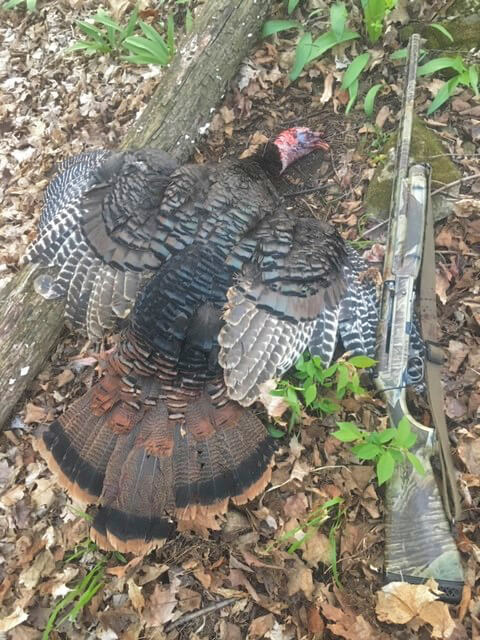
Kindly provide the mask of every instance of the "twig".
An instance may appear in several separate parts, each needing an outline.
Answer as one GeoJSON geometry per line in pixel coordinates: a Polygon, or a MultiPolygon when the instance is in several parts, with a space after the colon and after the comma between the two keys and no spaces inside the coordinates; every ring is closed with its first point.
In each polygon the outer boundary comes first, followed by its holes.
{"type": "Polygon", "coordinates": [[[240,598],[229,598],[214,603],[208,606],[185,615],[170,624],[166,629],[167,632],[183,624],[187,623],[196,618],[207,614],[220,609],[231,604],[238,601],[240,598]]]}
{"type": "Polygon", "coordinates": [[[283,195],[284,198],[290,197],[294,197],[307,194],[313,193],[324,189],[328,187],[331,183],[326,182],[316,187],[306,188],[305,189],[292,192],[288,192],[284,194],[283,195]]]}
{"type": "Polygon", "coordinates": [[[364,231],[356,240],[360,240],[364,238],[365,236],[374,231],[375,231],[383,226],[388,223],[388,219],[382,221],[376,225],[364,231]]]}
{"type": "Polygon", "coordinates": [[[437,194],[449,189],[449,188],[461,183],[469,181],[478,178],[480,178],[480,173],[476,173],[469,176],[466,176],[454,181],[444,185],[441,187],[433,191],[431,194],[432,197],[437,194]]]}

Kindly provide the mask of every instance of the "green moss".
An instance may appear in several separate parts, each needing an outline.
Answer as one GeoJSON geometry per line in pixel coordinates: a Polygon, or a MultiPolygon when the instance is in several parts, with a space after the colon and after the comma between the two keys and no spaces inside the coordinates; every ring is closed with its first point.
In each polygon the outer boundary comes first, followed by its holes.
{"type": "MultiPolygon", "coordinates": [[[[421,163],[428,162],[432,167],[432,174],[433,188],[452,182],[460,178],[461,174],[448,155],[441,155],[447,152],[435,132],[426,127],[420,118],[415,117],[413,127],[411,150],[412,161],[421,163]]],[[[366,213],[379,220],[386,218],[389,212],[396,139],[396,134],[389,138],[381,152],[386,156],[386,162],[377,168],[367,190],[366,203],[366,213]]]]}

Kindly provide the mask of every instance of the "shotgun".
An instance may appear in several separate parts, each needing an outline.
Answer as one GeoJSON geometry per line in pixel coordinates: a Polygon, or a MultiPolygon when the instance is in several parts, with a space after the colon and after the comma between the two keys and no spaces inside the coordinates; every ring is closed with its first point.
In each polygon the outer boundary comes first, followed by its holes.
{"type": "Polygon", "coordinates": [[[450,482],[449,497],[458,517],[459,502],[445,421],[440,373],[442,353],[436,340],[436,315],[434,285],[435,270],[434,265],[433,225],[430,206],[430,167],[422,164],[410,164],[410,151],[416,78],[420,43],[419,35],[413,35],[408,46],[405,86],[400,129],[397,142],[387,245],[385,256],[381,307],[377,339],[377,368],[376,386],[383,393],[391,423],[396,426],[406,418],[417,440],[410,450],[421,462],[425,473],[420,473],[406,460],[397,463],[392,478],[386,485],[385,560],[385,577],[387,582],[396,581],[422,583],[429,578],[435,579],[443,593],[442,599],[452,603],[460,601],[463,585],[463,569],[452,532],[453,518],[448,518],[445,509],[450,513],[450,506],[443,502],[431,464],[431,457],[439,452],[443,471],[450,482]],[[411,415],[406,401],[406,386],[424,380],[435,429],[424,426],[411,415]],[[422,337],[425,344],[425,353],[420,363],[412,363],[409,353],[410,339],[414,332],[414,307],[416,296],[417,280],[420,280],[419,306],[422,337]],[[420,379],[412,379],[412,370],[421,372],[420,379]]]}

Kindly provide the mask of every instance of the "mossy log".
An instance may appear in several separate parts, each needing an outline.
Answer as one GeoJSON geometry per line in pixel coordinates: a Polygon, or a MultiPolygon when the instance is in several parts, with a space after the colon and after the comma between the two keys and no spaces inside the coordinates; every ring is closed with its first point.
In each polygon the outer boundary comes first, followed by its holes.
{"type": "MultiPolygon", "coordinates": [[[[159,86],[141,116],[128,133],[120,148],[156,147],[169,151],[182,161],[187,160],[199,135],[199,129],[210,121],[212,110],[221,98],[241,62],[257,39],[262,25],[274,0],[208,0],[195,20],[193,30],[181,45],[170,65],[159,74],[159,86]]],[[[21,269],[0,293],[0,429],[5,426],[12,412],[31,382],[35,378],[58,339],[63,326],[63,302],[45,300],[34,291],[35,270],[31,265],[21,269]]]]}

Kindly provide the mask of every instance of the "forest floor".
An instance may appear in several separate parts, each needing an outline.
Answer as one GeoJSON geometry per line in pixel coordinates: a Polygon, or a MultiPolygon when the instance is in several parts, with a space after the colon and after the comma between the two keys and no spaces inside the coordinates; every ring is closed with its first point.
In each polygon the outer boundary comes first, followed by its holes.
{"type": "MultiPolygon", "coordinates": [[[[436,226],[437,289],[443,346],[447,355],[443,377],[450,434],[466,518],[458,524],[458,540],[466,571],[466,586],[460,606],[427,602],[413,604],[413,592],[385,608],[379,600],[385,536],[383,490],[377,486],[373,466],[359,464],[346,447],[330,435],[337,419],[355,420],[369,429],[385,422],[382,403],[372,398],[345,398],[338,416],[307,417],[280,441],[272,483],[260,499],[241,508],[232,508],[210,536],[182,533],[143,558],[102,552],[88,541],[88,516],[73,505],[32,447],[34,427],[55,417],[98,378],[97,355],[68,330],[6,431],[0,436],[0,639],[33,640],[40,638],[123,640],[175,638],[199,640],[342,638],[349,640],[448,638],[457,640],[480,638],[480,419],[480,278],[480,177],[462,183],[452,213],[436,226]],[[283,533],[305,522],[314,509],[334,497],[342,497],[343,515],[330,519],[292,555],[280,539],[283,533]],[[336,571],[332,570],[332,538],[336,541],[336,571]],[[212,612],[205,608],[220,603],[212,612]]],[[[65,1],[41,4],[35,13],[0,11],[0,88],[0,182],[0,283],[8,279],[35,233],[45,187],[57,163],[75,153],[101,147],[116,148],[159,82],[158,68],[128,65],[108,56],[65,55],[65,49],[72,44],[75,20],[93,14],[98,2],[65,1]]],[[[200,163],[249,152],[283,128],[298,124],[325,131],[331,154],[311,156],[283,177],[278,187],[299,211],[334,222],[348,241],[356,241],[374,267],[380,268],[385,226],[372,238],[364,230],[378,221],[366,217],[365,192],[381,157],[387,134],[397,129],[404,64],[391,62],[388,55],[399,46],[398,31],[407,18],[405,11],[397,23],[392,19],[384,44],[370,49],[376,60],[361,93],[377,82],[385,84],[376,101],[375,125],[368,121],[360,105],[345,116],[346,93],[339,88],[345,61],[329,55],[311,64],[296,83],[287,80],[295,47],[295,33],[258,42],[213,116],[207,135],[199,142],[193,159],[200,163]],[[293,192],[316,188],[316,192],[294,196],[293,192]]],[[[480,101],[461,88],[445,107],[427,118],[426,110],[441,81],[421,79],[415,110],[441,139],[446,157],[453,159],[463,177],[480,173],[480,101]]],[[[180,31],[186,5],[171,1],[160,8],[176,10],[180,31]]],[[[351,12],[352,25],[360,29],[359,10],[351,12]]],[[[121,14],[128,2],[110,3],[121,14]]],[[[424,20],[436,19],[430,2],[429,13],[424,20]]]]}

